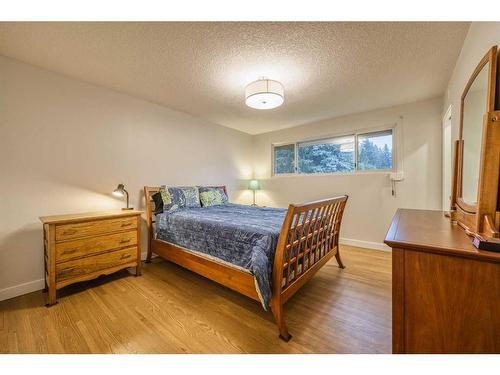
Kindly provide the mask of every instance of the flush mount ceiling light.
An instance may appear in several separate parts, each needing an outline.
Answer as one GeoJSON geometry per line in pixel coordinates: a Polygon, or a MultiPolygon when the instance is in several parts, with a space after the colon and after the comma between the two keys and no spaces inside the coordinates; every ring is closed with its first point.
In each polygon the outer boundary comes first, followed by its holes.
{"type": "Polygon", "coordinates": [[[264,110],[265,109],[272,109],[278,107],[284,103],[284,90],[283,86],[280,82],[264,78],[262,78],[247,85],[245,89],[245,101],[246,105],[252,108],[264,110]]]}

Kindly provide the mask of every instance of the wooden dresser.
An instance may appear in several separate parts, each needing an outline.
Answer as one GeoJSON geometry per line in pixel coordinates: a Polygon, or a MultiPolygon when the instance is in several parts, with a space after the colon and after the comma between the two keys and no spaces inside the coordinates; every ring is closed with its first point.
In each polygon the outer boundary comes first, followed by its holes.
{"type": "Polygon", "coordinates": [[[454,224],[439,211],[416,210],[400,209],[396,214],[384,242],[392,247],[393,291],[392,299],[393,311],[392,321],[393,353],[500,353],[500,253],[477,250],[462,228],[454,224]]]}
{"type": "Polygon", "coordinates": [[[128,267],[136,267],[136,275],[141,275],[141,252],[140,239],[141,217],[142,211],[129,210],[67,215],[39,217],[43,224],[45,271],[45,281],[48,292],[48,305],[56,304],[56,291],[63,287],[76,282],[92,279],[102,275],[109,274],[128,267]]]}

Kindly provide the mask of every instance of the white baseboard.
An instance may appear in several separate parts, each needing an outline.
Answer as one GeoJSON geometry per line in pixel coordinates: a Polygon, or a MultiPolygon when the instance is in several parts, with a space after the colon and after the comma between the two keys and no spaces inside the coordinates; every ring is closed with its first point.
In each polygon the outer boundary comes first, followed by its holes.
{"type": "Polygon", "coordinates": [[[12,298],[29,293],[43,289],[45,287],[45,283],[44,279],[36,280],[21,284],[3,289],[0,290],[0,301],[6,300],[12,298]]]}
{"type": "MultiPolygon", "coordinates": [[[[0,301],[6,300],[12,298],[22,295],[37,291],[43,289],[45,286],[45,279],[36,280],[17,285],[2,289],[0,289],[0,301]]],[[[147,252],[142,252],[141,255],[142,260],[146,260],[147,252]]]]}
{"type": "Polygon", "coordinates": [[[364,248],[379,250],[386,251],[391,251],[390,247],[383,243],[374,242],[344,238],[340,238],[339,240],[340,244],[344,244],[346,245],[364,248]]]}

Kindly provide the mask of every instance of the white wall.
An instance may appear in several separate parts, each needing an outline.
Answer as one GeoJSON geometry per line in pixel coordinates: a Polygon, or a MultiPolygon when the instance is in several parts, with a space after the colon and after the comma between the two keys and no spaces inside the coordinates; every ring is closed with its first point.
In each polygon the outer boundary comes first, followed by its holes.
{"type": "Polygon", "coordinates": [[[492,46],[496,45],[500,47],[500,22],[473,22],[470,27],[454,69],[453,73],[448,85],[443,107],[443,114],[451,103],[452,107],[452,142],[458,138],[460,117],[459,118],[460,108],[460,99],[464,88],[472,73],[479,62],[492,46]]]}
{"type": "Polygon", "coordinates": [[[143,209],[142,190],[144,185],[172,184],[176,185],[227,184],[232,200],[250,203],[249,191],[240,191],[240,179],[251,178],[251,136],[231,129],[209,123],[163,107],[108,90],[77,81],[0,56],[0,213],[0,300],[43,287],[42,228],[38,216],[120,208],[125,203],[109,194],[122,181],[131,194],[131,205],[143,209]]]}
{"type": "Polygon", "coordinates": [[[345,241],[362,246],[381,247],[392,218],[397,208],[441,209],[441,156],[441,122],[442,98],[430,100],[328,120],[255,136],[254,141],[254,165],[255,177],[262,181],[262,190],[258,192],[257,199],[259,204],[272,206],[285,207],[291,202],[299,203],[340,194],[348,194],[349,198],[344,219],[341,236],[345,241]],[[405,179],[397,184],[397,198],[392,197],[390,181],[387,173],[371,173],[351,175],[308,175],[271,177],[272,143],[297,141],[314,137],[320,138],[375,127],[401,122],[402,130],[403,159],[405,179]]]}

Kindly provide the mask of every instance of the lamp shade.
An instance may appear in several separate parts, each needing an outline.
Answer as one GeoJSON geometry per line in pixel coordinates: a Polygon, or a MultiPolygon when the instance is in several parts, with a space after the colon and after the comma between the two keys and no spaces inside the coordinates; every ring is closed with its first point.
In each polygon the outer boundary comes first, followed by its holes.
{"type": "Polygon", "coordinates": [[[260,79],[247,85],[245,89],[245,104],[251,108],[265,110],[263,109],[272,109],[278,107],[284,103],[284,87],[280,82],[267,79],[260,79]]]}
{"type": "Polygon", "coordinates": [[[125,195],[125,191],[124,186],[123,184],[119,184],[115,190],[113,191],[113,195],[118,196],[123,196],[125,195]]]}
{"type": "Polygon", "coordinates": [[[254,179],[252,180],[250,180],[248,187],[251,190],[259,190],[260,188],[260,184],[258,180],[254,179]]]}

